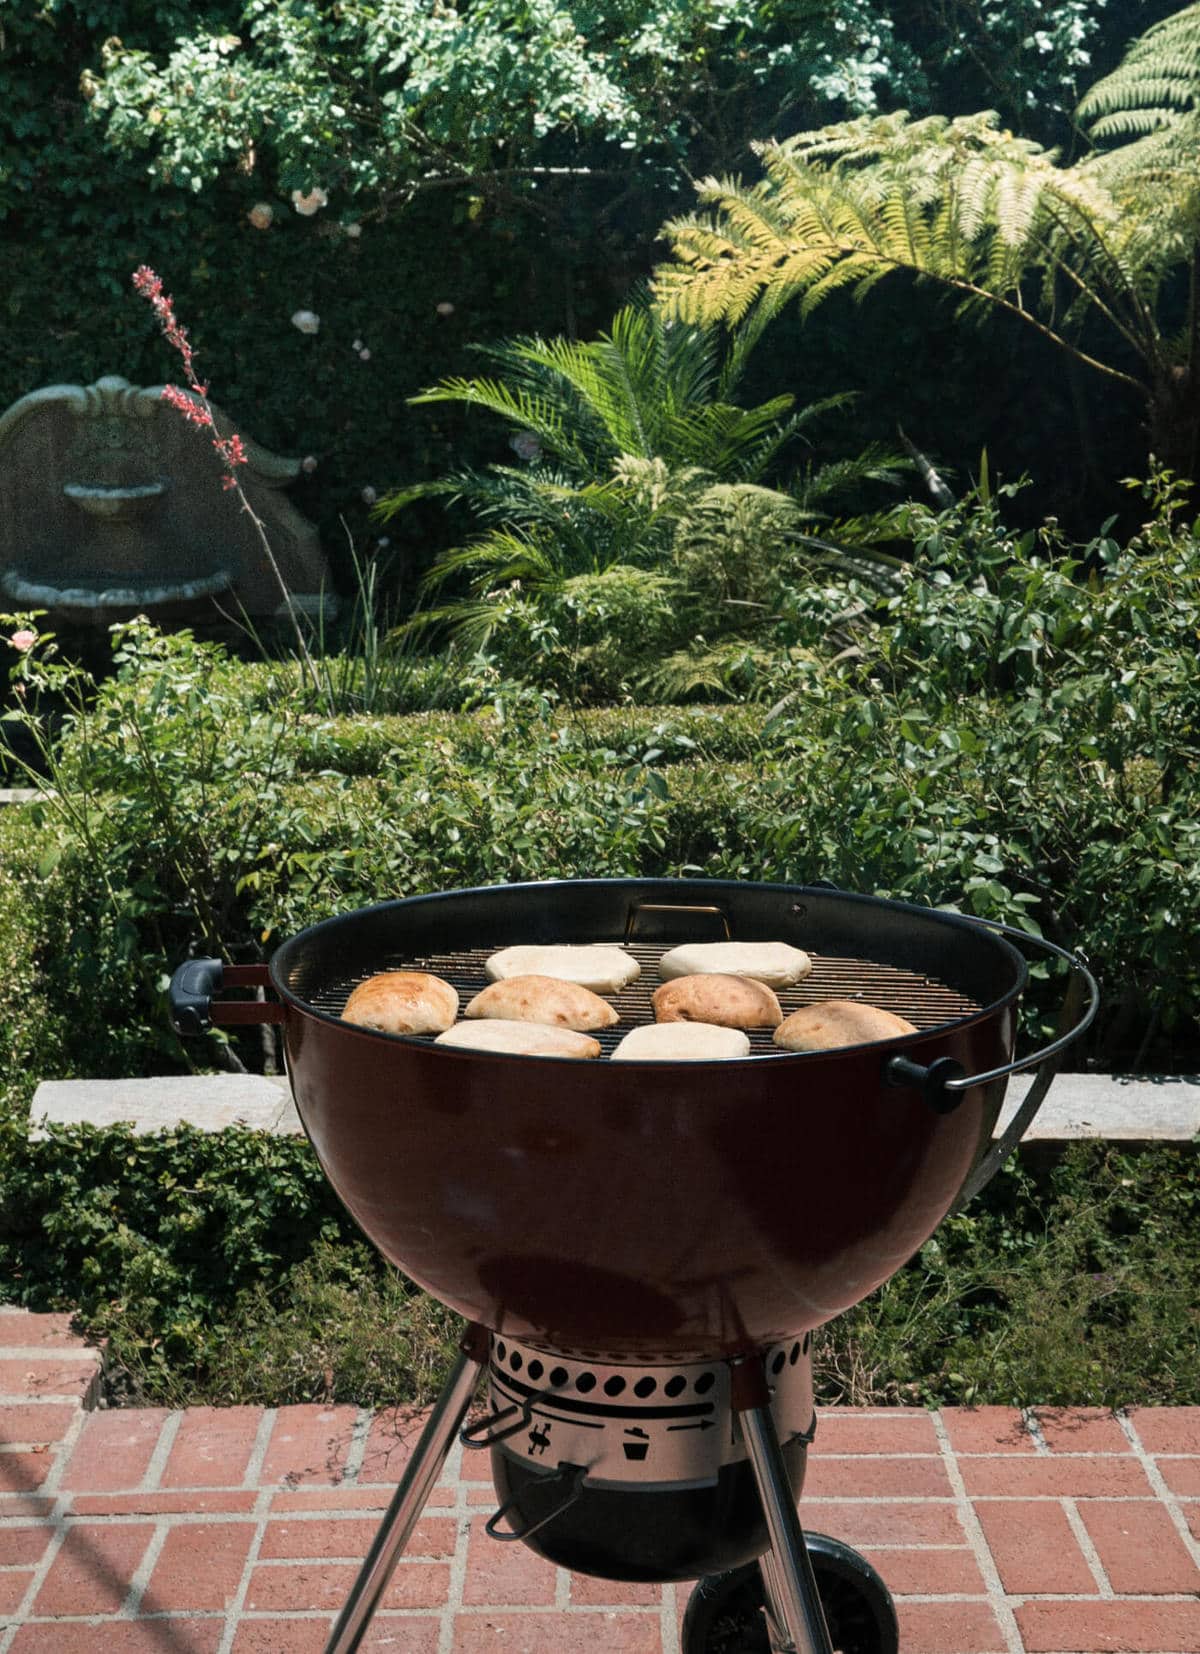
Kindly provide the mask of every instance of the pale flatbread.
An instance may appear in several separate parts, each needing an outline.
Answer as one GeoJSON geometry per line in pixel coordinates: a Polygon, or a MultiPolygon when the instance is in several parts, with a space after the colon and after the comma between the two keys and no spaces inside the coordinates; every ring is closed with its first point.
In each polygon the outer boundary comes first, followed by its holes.
{"type": "Polygon", "coordinates": [[[750,1040],[739,1030],[702,1023],[681,1021],[641,1025],[631,1030],[613,1051],[612,1060],[699,1061],[745,1057],[750,1054],[750,1040]]]}
{"type": "Polygon", "coordinates": [[[493,982],[466,1005],[463,1016],[470,1019],[482,1018],[530,1022],[582,1031],[610,1027],[619,1020],[617,1011],[598,995],[576,983],[538,974],[527,974],[493,982]]]}
{"type": "Polygon", "coordinates": [[[716,972],[676,978],[665,983],[654,992],[652,1000],[656,1021],[660,1023],[697,1022],[729,1028],[776,1028],[782,1020],[782,1011],[774,992],[761,981],[716,972]]]}
{"type": "Polygon", "coordinates": [[[639,976],[641,968],[637,960],[617,946],[597,945],[525,945],[506,948],[491,956],[486,963],[486,973],[491,981],[505,980],[515,976],[538,974],[577,984],[599,994],[616,994],[639,976]]]}
{"type": "Polygon", "coordinates": [[[731,942],[684,944],[665,953],[659,961],[659,973],[664,981],[693,974],[720,973],[749,977],[775,989],[790,987],[808,975],[812,968],[811,958],[802,950],[781,942],[731,942]]]}
{"type": "Polygon", "coordinates": [[[602,1052],[599,1042],[586,1035],[566,1029],[527,1022],[492,1019],[480,1019],[457,1024],[439,1036],[435,1043],[485,1051],[570,1058],[595,1058],[602,1052]]]}
{"type": "Polygon", "coordinates": [[[787,1050],[814,1051],[882,1041],[917,1032],[913,1024],[888,1011],[861,1001],[831,1000],[803,1007],[790,1014],[776,1030],[773,1037],[775,1044],[787,1050]]]}
{"type": "Polygon", "coordinates": [[[342,1011],[343,1019],[356,1025],[388,1033],[414,1035],[439,1033],[453,1025],[458,1012],[459,997],[455,989],[441,978],[425,972],[395,971],[380,973],[367,979],[352,991],[342,1011]]]}

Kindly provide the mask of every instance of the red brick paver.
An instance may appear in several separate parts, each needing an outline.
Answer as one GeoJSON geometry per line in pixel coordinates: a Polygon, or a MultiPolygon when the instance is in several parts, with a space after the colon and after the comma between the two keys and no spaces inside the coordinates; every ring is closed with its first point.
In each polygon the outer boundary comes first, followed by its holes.
{"type": "MultiPolygon", "coordinates": [[[[0,1654],[320,1654],[425,1419],[388,1410],[372,1417],[343,1406],[86,1412],[100,1359],[71,1334],[67,1318],[0,1309],[0,1654]]],[[[1110,1413],[1095,1409],[823,1410],[808,1465],[801,1519],[860,1548],[888,1583],[897,1603],[903,1654],[1195,1654],[1200,1648],[1200,1406],[1110,1413]]],[[[499,1545],[482,1531],[493,1506],[486,1455],[452,1455],[361,1646],[369,1654],[676,1654],[689,1587],[611,1582],[557,1569],[520,1545],[499,1545]]]]}

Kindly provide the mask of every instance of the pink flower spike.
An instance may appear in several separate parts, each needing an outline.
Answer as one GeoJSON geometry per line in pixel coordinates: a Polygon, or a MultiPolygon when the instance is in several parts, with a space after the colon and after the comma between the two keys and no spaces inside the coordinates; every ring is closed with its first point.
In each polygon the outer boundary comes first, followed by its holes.
{"type": "Polygon", "coordinates": [[[19,629],[10,636],[8,640],[10,646],[22,653],[26,653],[33,647],[37,640],[37,635],[34,631],[27,629],[19,629]]]}

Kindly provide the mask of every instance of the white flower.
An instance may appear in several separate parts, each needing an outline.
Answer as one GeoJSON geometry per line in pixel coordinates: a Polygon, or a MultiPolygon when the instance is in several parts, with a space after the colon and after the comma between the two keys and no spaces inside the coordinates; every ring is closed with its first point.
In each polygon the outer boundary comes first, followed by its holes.
{"type": "Polygon", "coordinates": [[[301,470],[307,474],[311,474],[317,469],[318,463],[317,458],[310,454],[305,456],[301,462],[301,470]]]}
{"type": "Polygon", "coordinates": [[[537,435],[529,431],[523,431],[515,434],[509,440],[509,445],[519,457],[527,461],[532,462],[540,458],[542,453],[542,447],[537,435]]]}
{"type": "Polygon", "coordinates": [[[364,504],[369,506],[374,504],[377,499],[377,492],[375,488],[371,486],[366,486],[361,491],[361,498],[364,504]]]}
{"type": "Polygon", "coordinates": [[[371,357],[371,351],[367,348],[362,348],[358,353],[360,360],[364,361],[369,361],[371,357]]]}
{"type": "Polygon", "coordinates": [[[439,316],[448,317],[454,313],[455,307],[450,301],[440,301],[436,307],[436,311],[439,316]]]}
{"type": "Polygon", "coordinates": [[[360,223],[356,222],[351,222],[343,226],[344,232],[347,237],[358,239],[362,233],[362,227],[360,223]]]}
{"type": "Polygon", "coordinates": [[[356,352],[358,352],[362,350],[364,342],[359,338],[355,338],[352,342],[351,348],[356,352]]]}
{"type": "Polygon", "coordinates": [[[299,310],[291,316],[292,325],[304,334],[316,334],[320,327],[320,320],[317,314],[309,310],[299,310]]]}
{"type": "Polygon", "coordinates": [[[251,225],[258,230],[267,230],[273,221],[274,214],[272,206],[265,202],[258,202],[247,212],[247,217],[251,225]]]}
{"type": "Polygon", "coordinates": [[[303,216],[312,216],[327,204],[328,199],[326,193],[317,186],[310,191],[306,193],[296,189],[291,192],[291,197],[295,210],[303,216]]]}

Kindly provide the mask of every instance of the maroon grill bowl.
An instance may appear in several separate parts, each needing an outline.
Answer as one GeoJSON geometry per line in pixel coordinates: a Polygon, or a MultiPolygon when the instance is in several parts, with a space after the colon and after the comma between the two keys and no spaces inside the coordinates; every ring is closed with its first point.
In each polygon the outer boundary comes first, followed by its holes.
{"type": "MultiPolygon", "coordinates": [[[[401,900],[354,912],[303,931],[279,947],[268,969],[279,1004],[214,1003],[213,1021],[279,1021],[297,1112],[333,1188],[364,1233],[390,1262],[456,1312],[501,1334],[598,1359],[654,1364],[745,1353],[819,1325],[864,1298],[915,1253],[949,1210],[990,1138],[1004,1092],[1003,1078],[946,1094],[919,1079],[922,1069],[982,1076],[1011,1062],[1025,962],[1007,940],[960,916],[822,889],[696,880],[592,880],[503,886],[401,900]],[[785,940],[816,954],[861,958],[942,982],[979,1008],[901,1039],[825,1052],[698,1063],[618,1063],[484,1054],[363,1030],[336,1015],[355,980],[429,955],[522,943],[627,941],[714,939],[712,911],[736,940],[785,940]]],[[[267,980],[265,969],[225,969],[224,984],[267,980]]]]}

